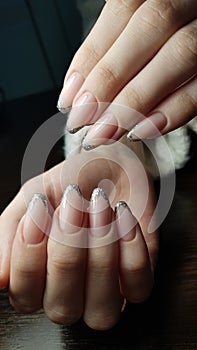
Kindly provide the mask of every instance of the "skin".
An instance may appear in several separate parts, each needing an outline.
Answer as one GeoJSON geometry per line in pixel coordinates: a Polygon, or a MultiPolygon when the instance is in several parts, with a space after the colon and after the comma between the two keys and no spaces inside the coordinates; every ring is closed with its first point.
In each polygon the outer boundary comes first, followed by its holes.
{"type": "Polygon", "coordinates": [[[151,179],[140,162],[135,156],[131,156],[131,151],[126,147],[120,152],[120,143],[111,146],[103,146],[98,149],[88,153],[84,152],[65,161],[47,172],[28,181],[0,217],[0,247],[1,251],[0,286],[5,287],[9,284],[10,301],[17,311],[25,313],[31,313],[43,307],[48,317],[54,322],[62,324],[72,324],[82,317],[89,326],[94,329],[108,329],[118,322],[124,297],[131,302],[142,302],[148,297],[152,289],[154,268],[156,263],[158,248],[158,232],[148,234],[147,229],[155,207],[155,197],[151,179]],[[115,195],[106,189],[110,204],[101,199],[101,204],[102,211],[96,211],[90,202],[88,210],[82,209],[71,213],[66,220],[65,225],[64,237],[74,237],[70,229],[72,224],[78,226],[76,234],[77,243],[84,239],[87,234],[93,245],[89,248],[66,244],[56,237],[63,237],[59,222],[60,210],[60,203],[64,190],[70,183],[72,178],[72,183],[78,184],[85,200],[89,200],[93,190],[105,179],[111,180],[115,187],[115,195]],[[47,235],[43,235],[40,229],[27,209],[27,204],[35,193],[44,193],[54,210],[53,215],[47,215],[47,235]],[[115,234],[121,236],[122,224],[125,220],[116,225],[114,221],[116,215],[113,210],[115,203],[121,200],[126,201],[131,210],[126,211],[127,221],[137,219],[135,225],[126,237],[115,240],[110,239],[115,234]],[[101,237],[97,237],[91,234],[95,227],[101,231],[101,237]],[[90,234],[83,229],[88,225],[90,234]],[[33,243],[34,238],[41,240],[33,243]],[[145,201],[143,211],[140,209],[145,201]],[[107,224],[108,230],[104,234],[107,224]],[[27,243],[26,238],[32,243],[27,243]],[[83,223],[80,222],[83,215],[83,223]]]}
{"type": "MultiPolygon", "coordinates": [[[[165,122],[161,123],[158,117],[153,120],[153,124],[159,129],[159,133],[164,134],[183,125],[193,118],[197,112],[197,80],[196,76],[197,68],[197,11],[196,0],[145,0],[127,0],[123,1],[115,0],[108,0],[94,27],[75,55],[66,75],[59,102],[60,107],[78,106],[82,95],[89,93],[87,102],[95,102],[97,113],[93,114],[91,120],[87,120],[86,116],[80,119],[81,109],[77,112],[73,113],[72,122],[68,120],[68,129],[76,128],[86,124],[103,123],[98,137],[111,138],[111,130],[106,134],[106,127],[108,119],[101,119],[102,115],[109,112],[114,114],[115,121],[120,128],[113,139],[119,139],[125,131],[128,131],[143,119],[150,118],[157,111],[163,116],[165,122]],[[81,78],[73,91],[66,88],[68,81],[74,72],[79,73],[81,78]],[[122,105],[131,109],[130,115],[119,114],[116,108],[117,104],[122,105]],[[141,113],[141,118],[135,119],[132,113],[133,109],[141,113]],[[104,110],[100,102],[108,102],[112,104],[104,110]],[[90,92],[94,99],[90,101],[90,92]]],[[[95,129],[93,125],[85,140],[89,145],[94,145],[95,129]]],[[[147,131],[142,134],[142,138],[152,138],[159,135],[147,131]]]]}

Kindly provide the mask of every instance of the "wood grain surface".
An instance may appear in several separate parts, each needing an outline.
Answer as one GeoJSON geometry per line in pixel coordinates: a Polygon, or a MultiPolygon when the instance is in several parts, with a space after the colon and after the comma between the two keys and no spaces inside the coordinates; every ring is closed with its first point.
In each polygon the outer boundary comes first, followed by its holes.
{"type": "MultiPolygon", "coordinates": [[[[175,197],[168,216],[162,225],[159,260],[155,276],[155,284],[153,292],[150,298],[146,303],[138,305],[128,304],[118,325],[109,331],[99,332],[91,330],[81,321],[70,327],[59,326],[49,321],[41,311],[32,315],[17,315],[10,305],[6,289],[0,292],[0,350],[33,349],[52,349],[56,350],[65,349],[99,349],[103,350],[114,349],[147,350],[151,349],[156,350],[197,350],[197,203],[196,198],[197,190],[195,157],[183,170],[177,172],[177,183],[175,197]]],[[[41,115],[47,104],[51,114],[53,113],[53,100],[56,96],[55,92],[44,96],[38,96],[26,101],[18,101],[15,105],[15,113],[8,108],[7,115],[12,126],[5,127],[0,139],[1,174],[0,195],[1,200],[0,205],[1,211],[14,195],[20,186],[19,173],[20,163],[25,142],[18,142],[17,147],[13,148],[19,138],[13,125],[19,123],[12,117],[17,115],[17,105],[19,113],[24,116],[23,106],[25,102],[28,106],[35,105],[40,106],[39,102],[42,98],[42,107],[37,108],[37,116],[41,115]]],[[[60,154],[55,151],[56,157],[52,157],[52,163],[61,160],[60,154]]],[[[30,124],[24,122],[23,128],[30,124]]],[[[197,152],[193,149],[193,153],[197,152]]]]}

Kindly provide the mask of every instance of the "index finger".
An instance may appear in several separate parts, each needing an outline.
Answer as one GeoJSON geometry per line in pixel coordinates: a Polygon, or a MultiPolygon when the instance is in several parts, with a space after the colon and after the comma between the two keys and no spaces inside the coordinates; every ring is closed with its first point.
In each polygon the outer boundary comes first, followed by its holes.
{"type": "Polygon", "coordinates": [[[109,49],[121,33],[136,10],[145,0],[127,0],[123,1],[115,0],[108,0],[101,13],[95,25],[75,55],[70,66],[65,78],[63,88],[61,92],[57,106],[60,111],[63,112],[72,105],[72,101],[88,75],[94,67],[109,49]]]}

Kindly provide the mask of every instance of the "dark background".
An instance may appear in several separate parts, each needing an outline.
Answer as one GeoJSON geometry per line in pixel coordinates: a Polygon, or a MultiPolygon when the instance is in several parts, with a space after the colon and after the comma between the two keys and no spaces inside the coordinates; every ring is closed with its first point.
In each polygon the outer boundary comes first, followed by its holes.
{"type": "MultiPolygon", "coordinates": [[[[105,350],[111,349],[162,350],[197,350],[197,242],[196,163],[196,136],[191,132],[192,141],[191,152],[191,159],[183,170],[177,172],[177,187],[173,205],[167,218],[161,228],[161,244],[159,262],[156,272],[155,285],[151,298],[145,303],[141,305],[128,305],[118,325],[113,329],[107,332],[98,332],[90,330],[82,321],[71,327],[58,326],[50,322],[41,311],[31,316],[16,315],[9,304],[7,291],[0,292],[0,350],[30,349],[88,349],[92,350],[96,349],[105,350]]],[[[23,155],[29,140],[40,124],[57,112],[56,104],[66,70],[74,53],[80,44],[83,35],[82,20],[75,0],[33,0],[29,1],[15,0],[0,0],[0,213],[15,195],[20,186],[20,172],[23,155]]],[[[63,159],[63,140],[60,140],[52,152],[46,166],[49,167],[63,159]]],[[[100,6],[100,1],[85,1],[87,6],[100,6]]],[[[86,12],[86,21],[90,12],[86,12]]]]}
{"type": "MultiPolygon", "coordinates": [[[[0,158],[1,162],[0,205],[2,210],[20,187],[20,170],[23,154],[29,140],[40,124],[57,112],[56,105],[58,97],[63,81],[64,76],[73,55],[81,43],[82,37],[82,19],[75,0],[41,0],[0,0],[0,7],[0,120],[0,158]]],[[[63,157],[62,145],[64,141],[60,140],[54,151],[55,157],[51,158],[48,167],[60,161],[63,157]]]]}

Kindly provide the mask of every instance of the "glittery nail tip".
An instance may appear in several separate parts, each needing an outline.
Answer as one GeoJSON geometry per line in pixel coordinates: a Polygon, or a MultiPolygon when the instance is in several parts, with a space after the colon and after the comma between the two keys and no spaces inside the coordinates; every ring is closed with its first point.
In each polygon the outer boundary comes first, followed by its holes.
{"type": "Polygon", "coordinates": [[[128,133],[127,138],[128,141],[131,142],[137,142],[142,140],[138,138],[136,138],[136,136],[132,133],[134,132],[130,133],[132,132],[128,133]]]}
{"type": "Polygon", "coordinates": [[[38,194],[34,194],[30,202],[29,201],[28,210],[32,211],[31,210],[33,207],[36,201],[41,201],[43,204],[47,212],[49,212],[48,202],[46,196],[40,193],[36,193],[38,194]]]}
{"type": "Polygon", "coordinates": [[[63,114],[67,114],[69,111],[71,107],[72,106],[68,107],[62,107],[58,101],[56,108],[57,107],[58,110],[63,114]]]}
{"type": "Polygon", "coordinates": [[[82,126],[74,128],[69,128],[68,126],[66,127],[68,132],[71,134],[74,134],[83,128],[85,125],[82,126]]]}
{"type": "Polygon", "coordinates": [[[91,200],[92,203],[95,203],[97,199],[101,196],[107,203],[109,205],[110,205],[109,200],[106,194],[102,188],[95,188],[92,193],[91,200]]]}
{"type": "Polygon", "coordinates": [[[138,138],[137,137],[135,134],[135,130],[138,124],[136,124],[129,132],[127,135],[127,140],[130,142],[136,142],[141,140],[142,139],[138,138]]]}
{"type": "Polygon", "coordinates": [[[131,211],[129,207],[126,202],[122,201],[120,201],[116,203],[115,208],[115,213],[117,213],[118,209],[121,207],[123,207],[127,209],[127,211],[128,209],[130,213],[131,211]]]}
{"type": "Polygon", "coordinates": [[[74,191],[78,193],[78,194],[82,199],[82,194],[78,186],[79,185],[73,184],[69,184],[66,188],[63,194],[62,201],[63,201],[67,198],[68,194],[70,191],[74,191]]]}
{"type": "Polygon", "coordinates": [[[91,145],[84,142],[82,142],[82,148],[87,151],[89,151],[94,149],[98,147],[97,145],[91,145]]]}

